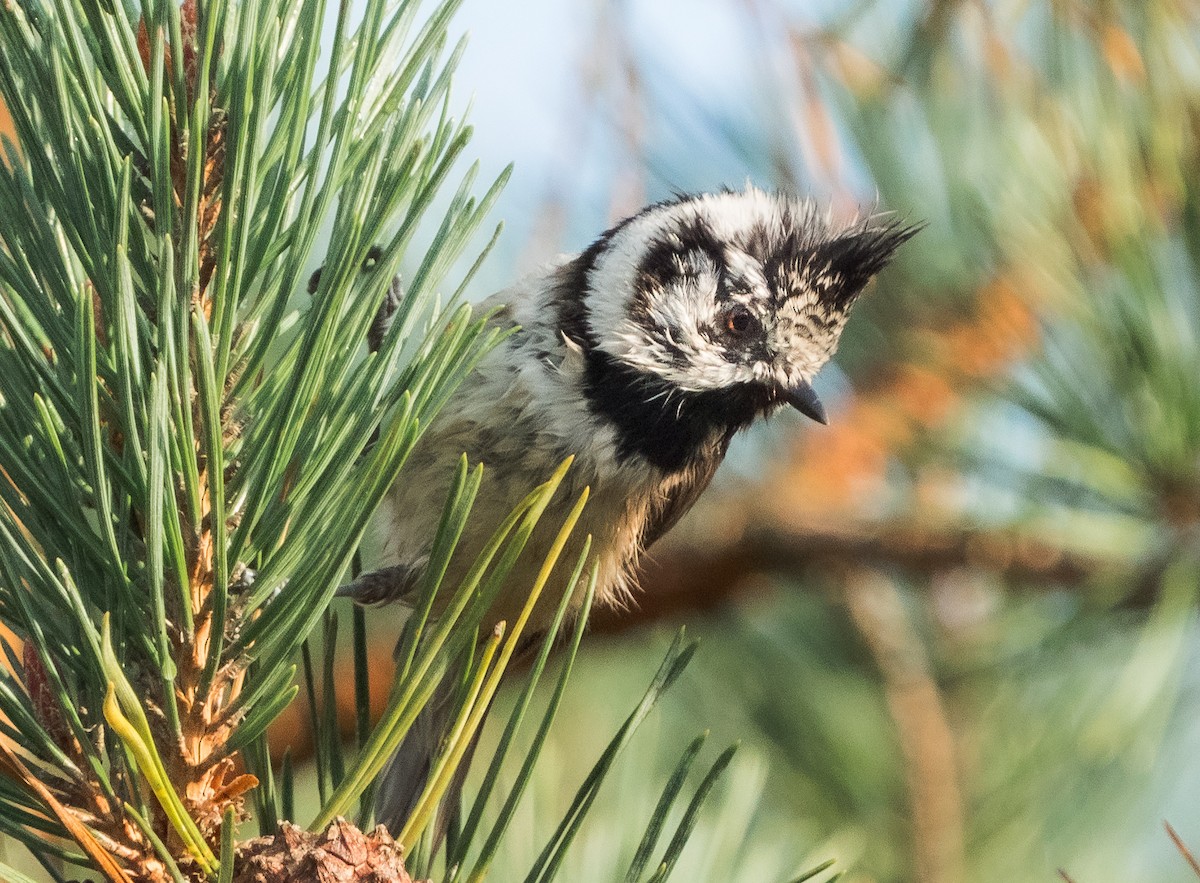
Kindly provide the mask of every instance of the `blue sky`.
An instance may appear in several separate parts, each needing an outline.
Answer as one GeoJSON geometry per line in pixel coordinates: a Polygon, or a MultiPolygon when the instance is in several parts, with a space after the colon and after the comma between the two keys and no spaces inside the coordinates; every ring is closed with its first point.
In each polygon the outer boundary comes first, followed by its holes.
{"type": "MultiPolygon", "coordinates": [[[[477,127],[472,151],[483,160],[485,172],[496,173],[510,160],[515,163],[514,176],[496,211],[508,228],[499,264],[528,238],[547,187],[556,188],[579,213],[563,233],[562,250],[577,250],[606,226],[614,181],[629,171],[629,158],[612,149],[612,131],[619,110],[610,99],[587,105],[583,78],[588,64],[594,64],[604,4],[587,0],[532,0],[519,4],[503,4],[488,0],[466,0],[453,28],[470,33],[469,42],[456,82],[461,98],[474,97],[470,118],[477,127]]],[[[626,3],[623,17],[631,45],[657,85],[679,83],[721,106],[754,105],[750,86],[768,59],[751,57],[744,13],[730,0],[660,0],[652,3],[626,3]]],[[[663,120],[642,120],[647,139],[660,157],[660,180],[649,182],[652,188],[708,189],[724,185],[740,186],[751,172],[742,162],[713,159],[711,145],[693,144],[663,120]]],[[[620,81],[611,55],[599,62],[607,82],[620,81]]]]}

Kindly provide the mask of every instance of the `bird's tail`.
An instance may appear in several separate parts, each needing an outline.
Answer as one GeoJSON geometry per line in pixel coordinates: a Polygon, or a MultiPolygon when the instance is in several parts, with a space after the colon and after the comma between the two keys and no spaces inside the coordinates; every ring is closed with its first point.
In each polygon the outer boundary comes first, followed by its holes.
{"type": "Polygon", "coordinates": [[[453,686],[448,673],[439,684],[429,701],[419,714],[377,781],[375,788],[375,813],[377,823],[384,824],[392,834],[398,834],[413,811],[428,779],[432,763],[447,732],[452,711],[453,686]]]}
{"type": "MultiPolygon", "coordinates": [[[[415,809],[428,781],[433,764],[443,749],[443,743],[450,731],[459,705],[458,701],[462,679],[460,666],[452,666],[445,674],[376,782],[375,801],[376,822],[385,825],[393,835],[398,835],[415,809]]],[[[434,821],[434,851],[440,844],[461,806],[461,795],[477,745],[490,709],[489,705],[471,739],[440,802],[440,806],[434,821]]],[[[527,665],[544,639],[544,632],[534,631],[520,642],[510,662],[508,672],[527,665]]]]}
{"type": "MultiPolygon", "coordinates": [[[[418,800],[426,787],[434,761],[441,752],[454,720],[458,705],[456,701],[461,681],[458,670],[452,669],[445,674],[376,782],[375,799],[375,822],[384,825],[394,835],[398,835],[417,806],[418,800]]],[[[442,798],[434,822],[434,850],[440,844],[461,803],[461,794],[482,729],[482,724],[474,733],[442,798]]]]}

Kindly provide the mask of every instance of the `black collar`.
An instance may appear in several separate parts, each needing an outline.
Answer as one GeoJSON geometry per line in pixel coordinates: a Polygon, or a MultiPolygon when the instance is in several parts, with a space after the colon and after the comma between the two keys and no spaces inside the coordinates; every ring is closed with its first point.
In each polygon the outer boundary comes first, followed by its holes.
{"type": "Polygon", "coordinates": [[[585,395],[593,413],[610,424],[616,432],[619,459],[623,461],[636,455],[668,473],[683,469],[695,460],[723,450],[734,434],[771,407],[771,395],[766,389],[748,384],[733,388],[695,392],[682,390],[660,377],[640,371],[597,349],[586,351],[585,395]]]}

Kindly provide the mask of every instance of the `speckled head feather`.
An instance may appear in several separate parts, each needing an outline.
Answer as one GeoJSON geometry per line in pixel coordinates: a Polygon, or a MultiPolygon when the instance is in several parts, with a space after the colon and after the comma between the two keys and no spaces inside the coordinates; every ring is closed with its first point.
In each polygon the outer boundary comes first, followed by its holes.
{"type": "Polygon", "coordinates": [[[786,402],[822,422],[824,413],[808,382],[832,355],[851,306],[869,280],[917,229],[877,215],[837,224],[812,202],[753,189],[681,198],[653,205],[610,230],[570,264],[556,304],[561,335],[587,355],[586,393],[595,412],[619,428],[624,453],[638,453],[666,470],[677,467],[713,438],[727,436],[786,402]]]}
{"type": "Polygon", "coordinates": [[[682,198],[650,207],[607,233],[594,247],[587,274],[586,333],[588,341],[623,365],[665,381],[685,393],[755,384],[768,388],[808,381],[832,355],[850,308],[869,280],[917,230],[885,217],[868,217],[838,224],[807,201],[753,189],[682,198]]]}

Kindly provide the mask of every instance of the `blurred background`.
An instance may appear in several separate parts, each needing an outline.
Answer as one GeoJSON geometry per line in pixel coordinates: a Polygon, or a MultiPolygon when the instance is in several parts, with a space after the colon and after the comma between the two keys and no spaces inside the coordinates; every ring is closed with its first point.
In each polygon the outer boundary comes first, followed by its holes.
{"type": "MultiPolygon", "coordinates": [[[[839,215],[884,209],[927,225],[858,305],[838,355],[815,384],[831,412],[828,428],[786,414],[738,439],[712,490],[648,560],[638,609],[597,614],[549,747],[492,879],[521,879],[597,755],[637,701],[680,623],[703,641],[694,662],[646,723],[602,791],[563,879],[619,880],[679,754],[698,732],[712,730],[708,755],[738,739],[742,746],[705,810],[674,880],[785,881],[829,858],[844,883],[995,881],[1184,881],[1198,878],[1162,823],[1200,849],[1200,665],[1196,611],[1200,564],[1200,9],[1192,0],[609,0],[466,0],[457,24],[472,36],[456,83],[477,127],[471,148],[491,175],[517,162],[496,214],[507,230],[472,290],[480,298],[560,251],[578,251],[615,220],[673,192],[756,185],[812,195],[839,215]]],[[[276,730],[302,760],[306,711],[298,707],[276,730]]],[[[373,613],[382,669],[398,626],[373,613]]]]}
{"type": "MultiPolygon", "coordinates": [[[[579,250],[612,222],[670,193],[754,184],[812,195],[841,215],[880,209],[929,223],[857,307],[838,356],[816,383],[832,418],[823,428],[787,414],[739,439],[711,492],[650,558],[639,609],[597,618],[527,817],[535,828],[539,804],[561,808],[641,691],[680,622],[703,641],[695,661],[632,745],[590,819],[566,880],[617,879],[680,749],[707,727],[715,744],[743,743],[677,872],[680,879],[776,881],[829,857],[848,881],[1183,881],[1197,878],[1162,826],[1200,847],[1200,730],[1196,608],[1200,507],[1200,40],[1200,8],[1195,3],[1100,0],[855,0],[534,0],[516,4],[468,0],[458,22],[472,34],[457,88],[474,93],[475,151],[495,173],[511,159],[517,166],[498,211],[507,229],[475,290],[480,297],[558,252],[579,250]]],[[[549,833],[530,833],[527,853],[510,842],[513,876],[549,833]]]]}

